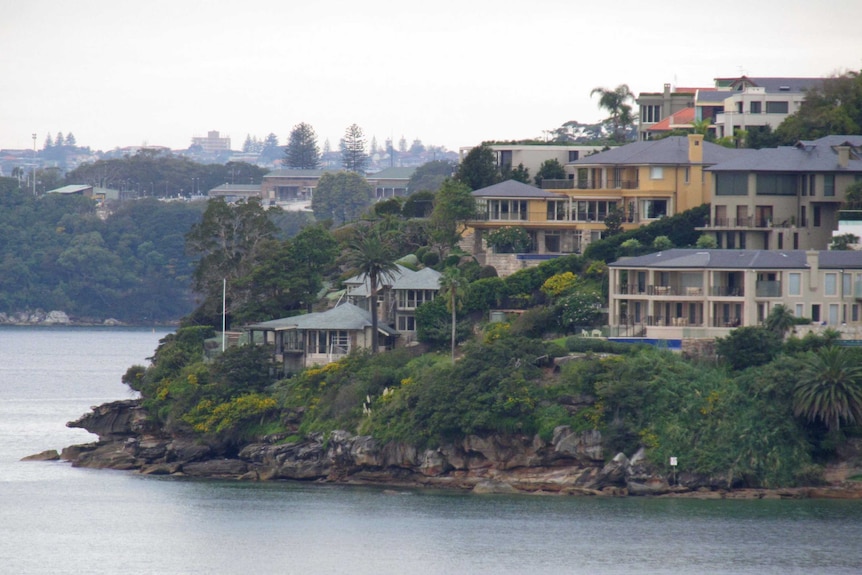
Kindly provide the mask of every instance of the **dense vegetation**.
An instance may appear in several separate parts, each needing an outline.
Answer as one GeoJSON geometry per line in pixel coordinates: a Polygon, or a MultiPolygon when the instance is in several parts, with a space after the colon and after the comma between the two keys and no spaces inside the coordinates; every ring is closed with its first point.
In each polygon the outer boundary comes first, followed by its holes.
{"type": "Polygon", "coordinates": [[[151,199],[123,204],[107,219],[98,218],[93,200],[78,196],[45,195],[35,198],[26,191],[18,189],[16,181],[12,179],[0,194],[0,311],[5,313],[39,309],[62,310],[79,319],[97,319],[114,318],[125,322],[146,323],[174,320],[188,313],[193,306],[189,289],[192,261],[186,254],[184,233],[200,218],[203,208],[201,204],[167,203],[151,199]]]}

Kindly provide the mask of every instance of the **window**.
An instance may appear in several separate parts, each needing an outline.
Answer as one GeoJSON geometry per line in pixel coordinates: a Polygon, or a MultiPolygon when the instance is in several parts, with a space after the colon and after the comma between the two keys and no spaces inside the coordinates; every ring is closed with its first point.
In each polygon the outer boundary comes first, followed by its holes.
{"type": "Polygon", "coordinates": [[[644,123],[655,123],[661,121],[661,105],[646,105],[641,107],[641,121],[644,123]]]}
{"type": "Polygon", "coordinates": [[[686,166],[684,170],[684,183],[688,184],[690,181],[690,167],[686,166]]]}
{"type": "Polygon", "coordinates": [[[828,273],[825,275],[824,292],[826,296],[837,296],[837,273],[828,273]]]}
{"type": "Polygon", "coordinates": [[[489,218],[492,220],[503,220],[507,221],[516,220],[527,220],[527,200],[489,200],[488,203],[489,218]]]}
{"type": "Polygon", "coordinates": [[[809,175],[809,186],[808,184],[809,191],[809,195],[813,197],[814,196],[816,195],[816,188],[815,184],[816,182],[815,177],[812,173],[812,175],[809,175]]]}
{"type": "Polygon", "coordinates": [[[547,203],[547,219],[550,221],[565,221],[568,219],[567,215],[568,201],[564,200],[549,200],[547,203]]]}
{"type": "Polygon", "coordinates": [[[715,173],[716,189],[716,195],[721,196],[744,196],[748,195],[748,174],[737,172],[721,172],[715,173]]]}
{"type": "Polygon", "coordinates": [[[668,200],[642,200],[642,219],[657,219],[668,215],[668,200]]]}
{"type": "Polygon", "coordinates": [[[804,306],[804,305],[800,303],[795,305],[795,310],[794,315],[797,317],[803,317],[804,311],[803,312],[804,306]]]}
{"type": "Polygon", "coordinates": [[[829,304],[828,309],[828,323],[831,325],[837,325],[839,322],[838,318],[839,316],[839,304],[829,304]]]}
{"type": "Polygon", "coordinates": [[[774,174],[760,173],[756,175],[756,195],[776,195],[795,196],[797,193],[797,185],[796,176],[789,174],[774,174]]]}
{"type": "Polygon", "coordinates": [[[835,174],[826,174],[823,176],[824,182],[824,196],[835,197],[835,174]]]}
{"type": "Polygon", "coordinates": [[[415,317],[411,316],[399,316],[398,319],[398,326],[397,324],[398,331],[404,332],[409,331],[416,331],[415,317]]]}
{"type": "Polygon", "coordinates": [[[859,305],[854,303],[851,307],[851,321],[856,322],[860,321],[859,320],[859,305]]]}
{"type": "Polygon", "coordinates": [[[659,166],[655,166],[650,168],[650,179],[655,180],[659,180],[663,179],[663,167],[659,166]]]}
{"type": "Polygon", "coordinates": [[[801,296],[801,273],[791,272],[788,279],[788,296],[801,296]]]}
{"type": "Polygon", "coordinates": [[[788,114],[788,102],[784,101],[766,101],[766,114],[788,114]]]}
{"type": "Polygon", "coordinates": [[[814,204],[812,212],[813,226],[818,228],[821,224],[821,206],[814,204]]]}
{"type": "Polygon", "coordinates": [[[820,304],[812,304],[811,309],[811,320],[814,322],[821,322],[820,315],[820,304]]]}
{"type": "Polygon", "coordinates": [[[852,274],[848,273],[842,273],[842,296],[845,297],[853,295],[852,284],[852,274]]]}
{"type": "Polygon", "coordinates": [[[754,101],[750,103],[750,113],[753,114],[758,114],[762,113],[762,103],[759,101],[754,101]]]}
{"type": "Polygon", "coordinates": [[[571,162],[577,161],[579,158],[579,151],[575,150],[572,150],[568,151],[568,161],[571,162]]]}

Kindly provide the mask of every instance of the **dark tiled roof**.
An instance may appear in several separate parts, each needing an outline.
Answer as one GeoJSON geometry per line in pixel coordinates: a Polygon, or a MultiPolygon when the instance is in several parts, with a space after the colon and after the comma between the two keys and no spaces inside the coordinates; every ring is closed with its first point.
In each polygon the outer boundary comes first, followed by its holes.
{"type": "MultiPolygon", "coordinates": [[[[674,165],[689,164],[688,153],[688,138],[684,136],[672,136],[665,139],[636,142],[580,159],[569,164],[576,166],[605,165],[674,165]]],[[[704,164],[716,164],[745,154],[751,150],[730,149],[708,142],[702,142],[704,164]]]]}
{"type": "MultiPolygon", "coordinates": [[[[672,249],[666,251],[625,259],[609,264],[610,267],[631,268],[702,269],[758,269],[762,270],[783,269],[804,269],[808,267],[806,251],[802,250],[764,250],[672,249]]],[[[862,251],[818,251],[818,265],[823,268],[862,269],[862,251]]]]}
{"type": "Polygon", "coordinates": [[[508,198],[556,198],[560,195],[545,191],[530,185],[519,182],[515,180],[506,180],[506,181],[473,191],[472,194],[475,197],[508,198]]]}
{"type": "Polygon", "coordinates": [[[862,172],[862,160],[850,158],[847,168],[840,168],[838,164],[838,156],[832,146],[841,144],[854,136],[830,136],[824,143],[820,140],[808,142],[800,142],[798,146],[790,147],[766,148],[758,150],[749,150],[747,154],[712,166],[706,169],[713,171],[793,172],[862,172]],[[831,145],[827,142],[836,142],[831,145]]]}
{"type": "Polygon", "coordinates": [[[271,171],[264,175],[264,178],[269,178],[276,177],[287,178],[291,177],[296,178],[318,178],[328,171],[332,171],[333,170],[311,169],[277,169],[271,171]]]}

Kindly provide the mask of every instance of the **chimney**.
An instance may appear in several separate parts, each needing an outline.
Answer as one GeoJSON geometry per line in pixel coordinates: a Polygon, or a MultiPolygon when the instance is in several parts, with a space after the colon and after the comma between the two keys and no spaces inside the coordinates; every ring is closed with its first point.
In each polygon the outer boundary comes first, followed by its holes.
{"type": "Polygon", "coordinates": [[[805,252],[806,256],[806,264],[809,269],[809,290],[817,292],[819,285],[819,276],[820,272],[819,265],[819,258],[820,252],[816,250],[808,250],[805,252]]]}
{"type": "Polygon", "coordinates": [[[838,164],[839,168],[847,169],[850,156],[850,146],[847,145],[835,146],[838,156],[838,164]]]}
{"type": "Polygon", "coordinates": [[[665,96],[669,96],[671,92],[671,84],[666,82],[663,86],[663,95],[665,96]]]}
{"type": "Polygon", "coordinates": [[[700,134],[690,134],[687,136],[688,140],[688,161],[692,164],[703,164],[703,144],[704,136],[700,134]]]}

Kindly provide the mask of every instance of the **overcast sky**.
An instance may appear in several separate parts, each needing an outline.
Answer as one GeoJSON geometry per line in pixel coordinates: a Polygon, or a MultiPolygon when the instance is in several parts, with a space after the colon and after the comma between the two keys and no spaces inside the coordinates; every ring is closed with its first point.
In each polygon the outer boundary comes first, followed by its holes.
{"type": "Polygon", "coordinates": [[[365,0],[296,1],[292,0],[148,0],[141,2],[110,0],[0,0],[0,148],[32,148],[34,131],[40,150],[47,134],[74,132],[78,144],[101,150],[144,144],[188,148],[192,138],[217,129],[239,150],[248,134],[262,139],[272,131],[283,145],[295,123],[307,122],[335,148],[346,127],[354,122],[382,145],[386,137],[446,146],[450,151],[486,140],[539,137],[567,121],[595,122],[605,116],[590,96],[591,89],[627,83],[633,92],[660,91],[665,82],[678,86],[710,86],[716,76],[826,76],[862,68],[862,0],[726,0],[711,3],[670,1],[482,0],[365,0]]]}

